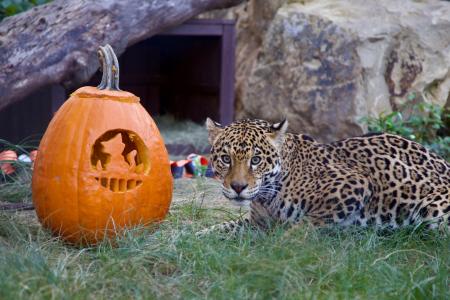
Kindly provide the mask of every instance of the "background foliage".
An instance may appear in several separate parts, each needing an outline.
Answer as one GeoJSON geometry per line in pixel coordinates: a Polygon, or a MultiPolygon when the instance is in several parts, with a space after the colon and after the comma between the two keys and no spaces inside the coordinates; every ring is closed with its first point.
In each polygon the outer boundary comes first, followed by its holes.
{"type": "Polygon", "coordinates": [[[449,134],[450,124],[450,111],[437,105],[426,103],[421,103],[412,106],[412,113],[408,116],[401,112],[396,111],[386,114],[381,114],[377,117],[369,117],[364,120],[369,127],[369,131],[376,132],[386,132],[400,135],[406,138],[422,144],[443,157],[450,162],[450,138],[449,134]]]}
{"type": "Polygon", "coordinates": [[[0,21],[6,17],[14,15],[29,9],[37,5],[45,4],[46,3],[52,1],[50,0],[0,0],[0,21]]]}

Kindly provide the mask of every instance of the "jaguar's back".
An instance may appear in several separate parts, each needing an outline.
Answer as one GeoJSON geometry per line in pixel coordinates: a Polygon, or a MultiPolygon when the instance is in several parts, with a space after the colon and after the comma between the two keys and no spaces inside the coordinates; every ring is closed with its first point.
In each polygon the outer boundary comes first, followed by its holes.
{"type": "Polygon", "coordinates": [[[366,136],[351,138],[329,144],[329,151],[337,160],[344,161],[353,168],[358,168],[367,176],[372,179],[374,192],[372,199],[367,207],[366,213],[373,217],[368,219],[367,223],[390,223],[393,227],[413,223],[418,218],[439,218],[449,214],[450,208],[449,202],[450,186],[450,165],[444,159],[417,143],[392,134],[370,134],[366,136]]]}

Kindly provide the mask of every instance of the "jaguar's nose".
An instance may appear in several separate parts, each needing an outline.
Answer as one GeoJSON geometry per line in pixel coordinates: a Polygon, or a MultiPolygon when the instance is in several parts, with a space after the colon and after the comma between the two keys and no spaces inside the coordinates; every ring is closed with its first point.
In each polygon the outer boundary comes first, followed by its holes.
{"type": "Polygon", "coordinates": [[[238,194],[240,194],[248,185],[249,184],[244,184],[236,182],[231,182],[231,184],[230,185],[233,190],[238,194]]]}

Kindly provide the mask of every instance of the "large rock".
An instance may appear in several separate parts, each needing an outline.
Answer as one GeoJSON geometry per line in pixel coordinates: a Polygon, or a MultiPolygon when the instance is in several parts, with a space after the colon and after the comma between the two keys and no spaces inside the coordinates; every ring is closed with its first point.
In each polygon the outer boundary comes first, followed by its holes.
{"type": "Polygon", "coordinates": [[[257,117],[275,121],[287,116],[291,130],[306,132],[322,140],[330,140],[343,137],[348,134],[360,134],[363,130],[355,117],[364,114],[364,99],[357,93],[361,88],[361,66],[356,48],[357,44],[351,33],[347,31],[328,20],[301,12],[298,5],[288,5],[279,10],[272,23],[266,36],[257,62],[248,80],[247,91],[243,103],[245,111],[249,117],[257,117]]]}
{"type": "Polygon", "coordinates": [[[442,1],[373,0],[369,1],[349,0],[317,0],[299,4],[286,4],[278,10],[267,31],[255,62],[246,62],[252,65],[251,75],[246,79],[244,95],[238,117],[255,117],[278,120],[284,116],[288,117],[292,131],[309,133],[323,141],[328,141],[363,133],[365,126],[360,124],[363,117],[405,108],[405,102],[429,101],[444,106],[449,97],[450,83],[450,3],[442,1]]]}

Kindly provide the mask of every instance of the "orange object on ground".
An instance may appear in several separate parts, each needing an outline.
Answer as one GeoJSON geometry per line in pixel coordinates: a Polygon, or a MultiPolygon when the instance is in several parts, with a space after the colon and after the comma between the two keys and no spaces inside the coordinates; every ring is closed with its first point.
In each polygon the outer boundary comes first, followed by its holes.
{"type": "Polygon", "coordinates": [[[32,162],[34,162],[36,158],[37,154],[37,150],[32,150],[29,154],[29,156],[32,162]]]}
{"type": "Polygon", "coordinates": [[[15,152],[11,150],[5,150],[7,151],[0,152],[0,167],[1,171],[8,175],[12,174],[15,170],[11,163],[7,162],[1,162],[2,161],[16,161],[18,157],[17,156],[16,152],[15,152]]]}
{"type": "Polygon", "coordinates": [[[99,51],[103,66],[103,79],[99,87],[83,87],[74,92],[54,116],[41,142],[34,167],[32,187],[33,199],[37,214],[43,226],[60,235],[67,241],[78,244],[95,244],[105,238],[114,236],[125,228],[152,223],[163,219],[167,213],[171,202],[173,180],[171,175],[168,155],[159,131],[152,119],[139,102],[139,98],[128,92],[118,90],[118,62],[111,48],[108,44],[99,51]]]}

